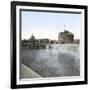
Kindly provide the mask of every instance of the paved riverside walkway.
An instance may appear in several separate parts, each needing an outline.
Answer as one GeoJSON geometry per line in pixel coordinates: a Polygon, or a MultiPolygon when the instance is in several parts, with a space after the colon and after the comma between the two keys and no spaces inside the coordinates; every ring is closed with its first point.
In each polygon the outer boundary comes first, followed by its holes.
{"type": "Polygon", "coordinates": [[[41,76],[28,67],[26,65],[22,64],[21,65],[21,78],[40,78],[41,76]]]}

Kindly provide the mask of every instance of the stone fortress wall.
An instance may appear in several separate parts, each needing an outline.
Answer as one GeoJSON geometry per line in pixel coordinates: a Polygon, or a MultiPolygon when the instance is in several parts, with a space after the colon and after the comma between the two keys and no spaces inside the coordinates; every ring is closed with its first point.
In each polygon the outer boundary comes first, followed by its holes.
{"type": "Polygon", "coordinates": [[[68,43],[73,43],[74,41],[74,34],[66,30],[63,31],[65,32],[60,32],[58,35],[58,40],[60,44],[62,44],[65,43],[63,44],[68,43]]]}

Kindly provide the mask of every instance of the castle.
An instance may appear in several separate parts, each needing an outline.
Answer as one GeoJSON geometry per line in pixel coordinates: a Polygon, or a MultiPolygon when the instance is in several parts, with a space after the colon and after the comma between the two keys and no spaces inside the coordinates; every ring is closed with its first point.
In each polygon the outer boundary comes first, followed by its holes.
{"type": "Polygon", "coordinates": [[[74,41],[74,34],[66,30],[63,31],[65,32],[60,32],[58,35],[58,41],[60,44],[67,43],[73,43],[74,41]]]}

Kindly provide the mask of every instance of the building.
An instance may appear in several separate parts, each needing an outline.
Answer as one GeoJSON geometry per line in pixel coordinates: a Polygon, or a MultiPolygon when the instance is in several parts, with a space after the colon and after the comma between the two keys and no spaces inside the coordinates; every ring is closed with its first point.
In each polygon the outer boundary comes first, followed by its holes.
{"type": "Polygon", "coordinates": [[[69,43],[73,43],[74,41],[74,34],[66,30],[63,31],[65,32],[60,32],[58,35],[58,41],[60,44],[69,43]]]}
{"type": "Polygon", "coordinates": [[[75,39],[74,42],[76,44],[80,44],[80,40],[79,39],[75,39]]]}
{"type": "Polygon", "coordinates": [[[49,43],[52,44],[58,44],[58,40],[50,40],[49,43]]]}
{"type": "Polygon", "coordinates": [[[46,46],[49,42],[49,39],[35,39],[34,35],[32,33],[32,36],[27,40],[22,40],[22,47],[24,48],[35,49],[46,48],[46,46]]]}

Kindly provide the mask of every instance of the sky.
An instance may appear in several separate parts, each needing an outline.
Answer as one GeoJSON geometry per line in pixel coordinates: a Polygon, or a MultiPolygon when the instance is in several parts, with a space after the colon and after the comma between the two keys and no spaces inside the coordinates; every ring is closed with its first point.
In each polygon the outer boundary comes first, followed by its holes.
{"type": "Polygon", "coordinates": [[[60,13],[44,12],[28,11],[22,11],[21,13],[21,17],[22,21],[21,26],[22,30],[21,28],[22,37],[20,38],[25,39],[29,39],[33,33],[33,35],[34,35],[36,39],[45,38],[51,39],[54,40],[58,40],[58,34],[59,32],[63,32],[65,29],[73,33],[74,35],[74,39],[78,39],[79,38],[80,40],[81,24],[81,14],[77,14],[65,13],[60,13]]]}

